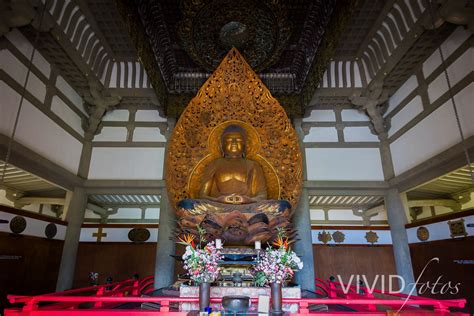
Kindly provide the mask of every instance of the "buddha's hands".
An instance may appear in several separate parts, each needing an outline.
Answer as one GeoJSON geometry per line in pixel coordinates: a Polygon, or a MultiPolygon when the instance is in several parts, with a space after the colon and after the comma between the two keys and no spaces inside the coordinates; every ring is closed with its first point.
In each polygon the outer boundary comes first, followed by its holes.
{"type": "Polygon", "coordinates": [[[255,202],[254,200],[249,197],[244,195],[232,194],[230,195],[222,196],[217,199],[218,202],[229,204],[246,204],[255,202]]]}

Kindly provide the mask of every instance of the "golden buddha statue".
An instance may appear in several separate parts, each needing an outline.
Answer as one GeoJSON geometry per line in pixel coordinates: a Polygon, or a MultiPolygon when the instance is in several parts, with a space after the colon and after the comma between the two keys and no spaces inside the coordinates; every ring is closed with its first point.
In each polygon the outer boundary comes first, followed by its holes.
{"type": "Polygon", "coordinates": [[[225,239],[228,244],[250,244],[257,240],[265,241],[270,239],[273,234],[271,230],[277,226],[288,225],[290,221],[273,219],[278,214],[288,219],[291,213],[291,206],[289,202],[284,200],[267,200],[267,186],[264,173],[258,162],[245,158],[246,146],[246,134],[244,129],[238,125],[228,125],[221,135],[221,148],[222,156],[210,162],[205,168],[201,181],[201,187],[198,199],[185,199],[179,202],[177,206],[183,216],[180,220],[181,226],[190,227],[200,225],[204,227],[213,237],[225,239]]]}
{"type": "Polygon", "coordinates": [[[254,161],[246,159],[244,157],[246,141],[245,136],[245,131],[240,127],[236,125],[231,125],[227,127],[222,136],[222,147],[223,157],[211,162],[208,166],[203,178],[203,183],[200,195],[201,198],[223,203],[236,204],[248,204],[267,199],[267,193],[265,179],[261,166],[254,161]]]}
{"type": "Polygon", "coordinates": [[[274,240],[279,230],[285,228],[290,239],[296,235],[290,223],[292,211],[298,203],[302,182],[302,158],[297,135],[285,111],[238,51],[234,48],[227,55],[215,71],[185,108],[177,122],[168,145],[166,160],[166,184],[169,198],[177,215],[177,227],[173,233],[174,238],[184,233],[199,237],[199,227],[206,229],[208,241],[219,237],[225,240],[226,245],[251,245],[255,241],[261,241],[263,245],[274,240]]]}

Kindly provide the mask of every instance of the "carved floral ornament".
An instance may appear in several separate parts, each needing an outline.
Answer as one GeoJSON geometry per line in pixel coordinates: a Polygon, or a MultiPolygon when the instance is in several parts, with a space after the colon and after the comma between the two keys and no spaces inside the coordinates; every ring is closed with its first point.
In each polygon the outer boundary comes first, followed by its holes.
{"type": "Polygon", "coordinates": [[[173,206],[180,200],[194,196],[198,190],[200,175],[206,164],[221,155],[219,144],[219,137],[224,128],[230,124],[238,124],[246,130],[248,138],[246,158],[257,161],[262,166],[269,189],[269,199],[287,199],[295,210],[300,193],[302,182],[302,159],[297,136],[284,110],[279,103],[272,95],[238,51],[234,48],[227,55],[217,69],[201,88],[184,111],[177,123],[170,140],[166,162],[166,181],[170,199],[173,206]]]}
{"type": "Polygon", "coordinates": [[[147,241],[150,237],[150,232],[148,229],[144,228],[134,228],[130,230],[128,234],[128,238],[131,242],[136,243],[143,243],[147,241]]]}
{"type": "Polygon", "coordinates": [[[184,16],[177,30],[183,46],[186,51],[195,62],[208,71],[212,71],[218,65],[229,49],[236,47],[242,52],[248,62],[255,71],[259,71],[272,65],[278,60],[290,37],[290,26],[286,16],[288,11],[279,0],[242,0],[238,1],[228,0],[183,0],[180,5],[184,16]]]}
{"type": "Polygon", "coordinates": [[[345,234],[344,233],[340,231],[337,231],[332,234],[333,239],[336,243],[340,243],[344,242],[345,238],[345,234]]]}
{"type": "Polygon", "coordinates": [[[378,242],[379,237],[377,233],[373,231],[368,231],[365,236],[365,240],[366,239],[368,243],[374,244],[378,242]]]}
{"type": "Polygon", "coordinates": [[[426,227],[422,226],[417,229],[417,238],[421,241],[426,241],[430,238],[428,237],[430,236],[429,231],[426,227]]]}
{"type": "Polygon", "coordinates": [[[324,231],[318,233],[318,240],[323,243],[326,244],[332,240],[331,233],[324,231]]]}
{"type": "Polygon", "coordinates": [[[448,225],[450,230],[450,234],[451,238],[461,237],[465,237],[468,236],[463,217],[462,219],[452,220],[453,221],[448,221],[448,225]]]}
{"type": "Polygon", "coordinates": [[[25,218],[21,216],[16,216],[12,218],[10,222],[10,230],[15,234],[19,234],[23,232],[26,228],[27,226],[27,222],[25,218]]]}

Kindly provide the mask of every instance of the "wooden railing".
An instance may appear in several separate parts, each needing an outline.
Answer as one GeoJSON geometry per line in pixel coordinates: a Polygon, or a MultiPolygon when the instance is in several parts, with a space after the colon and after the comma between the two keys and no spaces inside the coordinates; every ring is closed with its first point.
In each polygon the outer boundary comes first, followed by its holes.
{"type": "MultiPolygon", "coordinates": [[[[171,313],[175,315],[187,315],[189,312],[180,312],[176,307],[181,303],[199,303],[198,298],[167,297],[140,297],[149,293],[153,290],[153,276],[141,280],[131,279],[111,284],[105,284],[55,293],[35,296],[25,296],[9,295],[8,298],[11,304],[21,304],[22,306],[5,309],[5,316],[45,316],[49,315],[80,316],[92,316],[116,314],[123,316],[146,315],[163,315],[171,313]],[[128,309],[117,309],[116,307],[127,303],[156,303],[158,310],[128,309]],[[88,303],[88,308],[80,310],[80,304],[88,303]]],[[[451,312],[451,308],[464,308],[466,303],[465,299],[445,300],[440,300],[400,294],[387,293],[377,290],[370,291],[368,287],[362,287],[364,294],[357,293],[358,287],[345,285],[337,282],[316,279],[320,293],[328,293],[327,298],[283,299],[283,304],[298,304],[298,312],[293,315],[311,314],[316,315],[348,315],[348,311],[320,312],[310,312],[310,305],[328,305],[332,311],[342,306],[352,309],[356,315],[388,315],[388,311],[400,311],[399,315],[469,315],[459,312],[451,312]],[[394,297],[388,299],[376,298],[374,294],[382,294],[394,297]],[[346,292],[341,289],[350,289],[346,292]]],[[[221,304],[221,297],[211,298],[211,303],[221,304]]],[[[258,304],[258,298],[251,300],[253,304],[258,304]]]]}

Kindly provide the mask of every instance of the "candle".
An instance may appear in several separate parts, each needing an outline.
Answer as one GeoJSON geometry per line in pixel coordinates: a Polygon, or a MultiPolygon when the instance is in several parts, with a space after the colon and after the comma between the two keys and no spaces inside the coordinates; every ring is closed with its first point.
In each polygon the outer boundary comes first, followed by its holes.
{"type": "Polygon", "coordinates": [[[216,247],[217,249],[221,249],[222,247],[222,240],[220,239],[216,239],[216,247]]]}
{"type": "Polygon", "coordinates": [[[255,248],[256,250],[260,250],[261,248],[261,241],[257,240],[256,242],[255,240],[255,248]]]}

